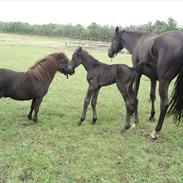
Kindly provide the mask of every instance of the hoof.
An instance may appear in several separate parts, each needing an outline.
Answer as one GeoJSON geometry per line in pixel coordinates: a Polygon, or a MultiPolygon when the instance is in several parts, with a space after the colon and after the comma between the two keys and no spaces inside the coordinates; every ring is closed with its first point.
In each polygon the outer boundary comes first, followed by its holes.
{"type": "Polygon", "coordinates": [[[90,123],[92,124],[96,124],[97,118],[93,118],[92,122],[90,123]]]}
{"type": "Polygon", "coordinates": [[[156,119],[152,116],[150,116],[148,121],[150,122],[154,122],[155,120],[156,119]]]}
{"type": "Polygon", "coordinates": [[[32,116],[27,116],[27,118],[28,120],[32,120],[32,116]]]}
{"type": "Polygon", "coordinates": [[[158,137],[157,132],[155,130],[150,134],[149,138],[152,140],[156,140],[158,137]]]}
{"type": "Polygon", "coordinates": [[[137,124],[133,124],[130,128],[131,129],[136,129],[137,128],[137,124]]]}
{"type": "Polygon", "coordinates": [[[33,120],[36,124],[38,121],[38,119],[34,119],[33,117],[33,120]]]}
{"type": "Polygon", "coordinates": [[[83,121],[79,121],[78,124],[78,126],[81,126],[82,122],[83,121]]]}
{"type": "Polygon", "coordinates": [[[122,133],[123,133],[127,130],[130,129],[131,126],[126,126],[119,131],[122,133]]]}

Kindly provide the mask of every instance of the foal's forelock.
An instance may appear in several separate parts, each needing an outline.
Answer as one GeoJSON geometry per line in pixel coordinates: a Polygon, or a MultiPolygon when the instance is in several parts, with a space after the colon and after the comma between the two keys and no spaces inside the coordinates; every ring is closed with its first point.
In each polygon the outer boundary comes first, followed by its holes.
{"type": "Polygon", "coordinates": [[[51,56],[49,57],[47,57],[38,62],[27,71],[30,75],[31,74],[39,80],[42,81],[48,81],[52,80],[55,74],[55,73],[58,69],[59,65],[55,58],[51,56]]]}

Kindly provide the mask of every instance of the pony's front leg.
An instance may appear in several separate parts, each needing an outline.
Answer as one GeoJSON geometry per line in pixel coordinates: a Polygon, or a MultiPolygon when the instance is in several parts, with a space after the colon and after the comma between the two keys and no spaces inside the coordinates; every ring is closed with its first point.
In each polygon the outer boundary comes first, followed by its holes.
{"type": "Polygon", "coordinates": [[[32,120],[32,115],[34,108],[35,99],[33,99],[31,104],[31,108],[29,113],[27,117],[29,120],[32,120]]]}
{"type": "Polygon", "coordinates": [[[38,121],[38,116],[37,118],[39,109],[41,103],[43,99],[44,98],[37,98],[39,99],[35,99],[34,106],[34,112],[33,121],[36,122],[38,121]]]}
{"type": "Polygon", "coordinates": [[[100,88],[99,88],[95,90],[92,97],[91,101],[91,105],[93,110],[93,115],[92,124],[95,124],[97,120],[97,116],[96,109],[97,99],[100,88]]]}
{"type": "Polygon", "coordinates": [[[93,86],[89,85],[86,96],[84,102],[83,107],[83,111],[79,122],[78,125],[81,125],[84,120],[85,120],[86,116],[87,109],[90,102],[90,100],[92,96],[94,90],[93,86]]]}

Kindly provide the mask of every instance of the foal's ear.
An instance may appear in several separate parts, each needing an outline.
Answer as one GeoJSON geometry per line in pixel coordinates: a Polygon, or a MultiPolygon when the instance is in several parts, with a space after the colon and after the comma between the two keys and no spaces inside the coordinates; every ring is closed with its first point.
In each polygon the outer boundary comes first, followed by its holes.
{"type": "Polygon", "coordinates": [[[77,54],[78,54],[82,51],[82,47],[78,47],[77,50],[77,54]]]}
{"type": "Polygon", "coordinates": [[[115,30],[116,36],[119,32],[120,31],[118,25],[115,30]]]}

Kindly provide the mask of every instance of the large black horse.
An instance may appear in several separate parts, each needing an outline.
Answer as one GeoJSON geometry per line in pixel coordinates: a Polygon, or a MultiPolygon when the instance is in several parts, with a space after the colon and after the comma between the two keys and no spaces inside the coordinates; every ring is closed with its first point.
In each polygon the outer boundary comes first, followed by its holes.
{"type": "Polygon", "coordinates": [[[30,121],[32,118],[32,114],[34,110],[33,122],[38,120],[37,114],[38,116],[39,107],[42,101],[44,96],[45,96],[52,81],[54,77],[56,72],[58,71],[66,75],[68,74],[67,66],[70,60],[66,57],[64,53],[60,52],[61,53],[55,53],[51,54],[37,62],[37,63],[25,72],[18,72],[7,69],[0,69],[0,98],[3,97],[9,97],[16,100],[32,100],[31,108],[29,113],[27,117],[30,121]]]}
{"type": "Polygon", "coordinates": [[[154,107],[155,94],[156,82],[158,79],[159,83],[160,107],[160,114],[157,125],[155,129],[150,136],[153,140],[157,138],[157,133],[161,130],[166,113],[169,105],[168,94],[168,88],[170,83],[174,77],[178,75],[176,83],[170,104],[170,114],[175,114],[178,120],[183,114],[183,51],[183,33],[176,31],[172,31],[163,33],[159,35],[152,33],[144,33],[128,31],[120,30],[117,26],[115,32],[115,33],[112,39],[112,43],[107,55],[111,58],[124,48],[125,48],[132,54],[132,58],[133,66],[138,66],[138,74],[135,82],[134,89],[136,94],[137,94],[142,73],[147,76],[151,79],[151,93],[152,107],[150,119],[154,117],[155,112],[154,107]]]}

